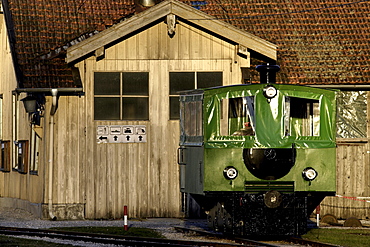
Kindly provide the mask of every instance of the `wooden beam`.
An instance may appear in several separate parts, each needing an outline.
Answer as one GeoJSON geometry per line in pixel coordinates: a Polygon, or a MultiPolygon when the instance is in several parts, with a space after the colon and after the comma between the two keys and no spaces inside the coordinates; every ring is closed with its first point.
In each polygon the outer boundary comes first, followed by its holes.
{"type": "Polygon", "coordinates": [[[105,55],[105,47],[103,47],[105,46],[101,47],[95,50],[95,55],[97,58],[101,57],[105,55]]]}

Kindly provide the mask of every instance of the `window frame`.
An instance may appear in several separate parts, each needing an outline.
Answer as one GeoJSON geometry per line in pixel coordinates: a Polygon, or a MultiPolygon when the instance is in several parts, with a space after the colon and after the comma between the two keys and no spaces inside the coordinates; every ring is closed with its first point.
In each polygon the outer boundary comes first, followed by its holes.
{"type": "Polygon", "coordinates": [[[149,121],[149,102],[150,98],[149,87],[149,71],[94,71],[93,74],[94,91],[93,94],[94,116],[94,120],[99,121],[149,121]],[[96,80],[95,75],[98,73],[119,73],[119,91],[115,94],[97,94],[95,90],[96,90],[96,80]],[[140,94],[140,93],[133,94],[124,92],[124,83],[125,85],[124,76],[127,73],[140,73],[146,75],[146,89],[145,93],[140,94]],[[118,118],[115,117],[113,118],[96,117],[96,99],[104,99],[104,98],[118,99],[119,103],[112,103],[117,104],[118,110],[118,118]],[[142,102],[144,98],[145,104],[144,109],[135,109],[139,112],[144,112],[144,117],[137,115],[133,117],[125,117],[125,110],[124,105],[125,107],[124,101],[128,99],[140,99],[142,102]]]}
{"type": "Polygon", "coordinates": [[[255,117],[254,113],[255,97],[254,95],[251,96],[235,97],[231,97],[220,99],[219,103],[220,105],[220,113],[221,111],[219,130],[220,134],[219,136],[255,136],[255,117]]]}
{"type": "Polygon", "coordinates": [[[30,159],[29,171],[31,175],[38,175],[38,171],[40,159],[40,153],[41,141],[42,141],[40,136],[37,134],[35,130],[32,130],[31,138],[30,153],[31,156],[30,159]]]}
{"type": "Polygon", "coordinates": [[[0,160],[0,170],[4,172],[10,172],[11,170],[11,141],[9,140],[5,140],[7,141],[1,141],[1,145],[0,160]]]}
{"type": "Polygon", "coordinates": [[[181,91],[191,90],[196,89],[200,89],[200,87],[198,87],[199,83],[198,83],[200,75],[208,73],[219,73],[219,76],[221,76],[221,84],[219,85],[213,85],[208,86],[211,87],[222,86],[224,82],[224,72],[219,70],[215,71],[169,71],[169,120],[179,120],[180,118],[180,113],[173,113],[172,110],[177,109],[180,110],[180,102],[177,108],[175,108],[171,102],[172,100],[176,100],[174,101],[179,103],[180,95],[178,92],[177,94],[171,91],[171,73],[191,73],[195,76],[193,76],[194,80],[193,82],[193,86],[186,89],[180,90],[181,91]]]}
{"type": "Polygon", "coordinates": [[[17,145],[17,158],[16,162],[17,166],[17,171],[20,173],[25,174],[28,172],[29,164],[29,141],[27,140],[18,140],[17,145]]]}
{"type": "Polygon", "coordinates": [[[321,100],[290,96],[285,96],[284,105],[284,136],[290,136],[313,137],[317,137],[321,136],[321,100]],[[296,126],[294,123],[302,122],[296,126]],[[301,129],[296,129],[298,125],[301,129]],[[292,99],[296,102],[291,103],[292,99]],[[296,115],[300,113],[300,116],[296,115]],[[293,113],[292,108],[294,111],[293,113]]]}

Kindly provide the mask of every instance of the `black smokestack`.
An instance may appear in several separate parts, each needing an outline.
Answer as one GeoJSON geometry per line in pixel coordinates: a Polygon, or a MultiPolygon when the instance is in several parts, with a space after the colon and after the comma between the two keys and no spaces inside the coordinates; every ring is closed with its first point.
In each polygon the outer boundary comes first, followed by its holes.
{"type": "Polygon", "coordinates": [[[281,68],[277,65],[272,65],[268,64],[266,65],[260,65],[256,66],[256,70],[260,73],[260,83],[267,84],[276,83],[276,74],[280,69],[281,68]]]}

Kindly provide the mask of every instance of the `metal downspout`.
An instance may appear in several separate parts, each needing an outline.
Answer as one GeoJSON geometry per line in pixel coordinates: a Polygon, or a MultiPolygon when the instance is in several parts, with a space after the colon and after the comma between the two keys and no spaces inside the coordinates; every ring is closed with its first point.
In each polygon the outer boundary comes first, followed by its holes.
{"type": "Polygon", "coordinates": [[[48,201],[49,215],[51,219],[52,220],[56,220],[57,218],[53,213],[53,204],[52,200],[53,192],[52,194],[53,182],[53,167],[54,147],[54,116],[56,112],[58,99],[57,100],[58,89],[51,89],[52,99],[52,103],[50,113],[50,129],[49,136],[50,134],[49,153],[49,188],[48,201]]]}

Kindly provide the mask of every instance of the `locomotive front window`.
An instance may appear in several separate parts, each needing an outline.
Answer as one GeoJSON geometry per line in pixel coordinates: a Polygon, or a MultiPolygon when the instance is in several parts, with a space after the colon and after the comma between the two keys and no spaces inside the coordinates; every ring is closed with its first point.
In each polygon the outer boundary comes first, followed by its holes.
{"type": "Polygon", "coordinates": [[[247,97],[242,97],[226,99],[223,99],[221,103],[222,107],[220,131],[221,136],[247,136],[254,135],[254,97],[252,96],[247,97]]]}
{"type": "Polygon", "coordinates": [[[284,131],[286,136],[320,136],[320,104],[319,100],[307,99],[303,98],[291,97],[285,97],[285,110],[284,127],[284,131]]]}

